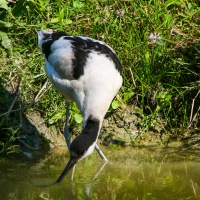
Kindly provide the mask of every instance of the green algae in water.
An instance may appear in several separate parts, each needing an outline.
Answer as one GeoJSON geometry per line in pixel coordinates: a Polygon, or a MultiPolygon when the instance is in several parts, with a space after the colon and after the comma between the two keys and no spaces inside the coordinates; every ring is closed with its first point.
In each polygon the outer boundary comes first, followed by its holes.
{"type": "Polygon", "coordinates": [[[71,174],[68,174],[61,184],[51,185],[58,177],[68,161],[68,155],[67,150],[53,151],[41,159],[37,159],[28,161],[24,160],[4,160],[0,162],[0,199],[14,199],[18,200],[41,199],[67,199],[71,200],[76,199],[80,200],[89,199],[107,200],[138,199],[144,200],[185,199],[200,199],[200,157],[198,152],[177,152],[173,149],[145,148],[136,148],[130,147],[113,149],[101,147],[109,159],[109,163],[105,164],[101,159],[96,152],[90,157],[82,161],[76,165],[73,181],[71,181],[71,174]],[[46,187],[40,187],[43,185],[50,185],[46,187]]]}

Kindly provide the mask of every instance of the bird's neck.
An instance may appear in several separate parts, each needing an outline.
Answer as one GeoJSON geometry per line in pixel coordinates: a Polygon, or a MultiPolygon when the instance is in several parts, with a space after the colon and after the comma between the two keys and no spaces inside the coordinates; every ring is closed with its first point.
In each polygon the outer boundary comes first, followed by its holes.
{"type": "Polygon", "coordinates": [[[99,132],[101,125],[101,121],[99,119],[95,118],[94,117],[90,115],[87,119],[84,126],[83,130],[81,134],[86,135],[87,135],[87,137],[90,141],[91,144],[95,142],[96,142],[96,141],[98,138],[99,132]]]}

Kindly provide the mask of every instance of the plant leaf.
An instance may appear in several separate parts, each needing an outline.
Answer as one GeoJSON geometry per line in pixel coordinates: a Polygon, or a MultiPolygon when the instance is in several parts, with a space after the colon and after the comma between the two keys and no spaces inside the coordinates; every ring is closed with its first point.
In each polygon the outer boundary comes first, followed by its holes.
{"type": "Polygon", "coordinates": [[[74,117],[74,121],[75,119],[76,123],[81,123],[83,120],[82,116],[79,114],[75,114],[74,117]]]}
{"type": "Polygon", "coordinates": [[[13,24],[9,22],[7,22],[0,20],[0,27],[4,27],[9,28],[13,26],[13,24]]]}
{"type": "Polygon", "coordinates": [[[11,43],[10,39],[9,39],[7,34],[4,32],[0,31],[0,38],[2,46],[7,49],[11,49],[11,43]]]}
{"type": "Polygon", "coordinates": [[[60,112],[58,113],[57,113],[54,115],[48,120],[49,124],[52,124],[56,122],[60,119],[61,119],[65,116],[65,112],[60,112]]]}
{"type": "Polygon", "coordinates": [[[118,100],[114,100],[111,105],[113,109],[116,109],[121,106],[121,104],[118,100]]]}
{"type": "Polygon", "coordinates": [[[69,19],[65,19],[64,21],[65,25],[72,24],[72,20],[69,19]]]}
{"type": "Polygon", "coordinates": [[[59,22],[59,18],[57,16],[56,18],[52,18],[50,21],[51,23],[55,23],[59,22]]]}
{"type": "Polygon", "coordinates": [[[125,92],[124,95],[124,101],[126,102],[132,97],[133,93],[132,91],[127,91],[129,92],[125,92]]]}
{"type": "Polygon", "coordinates": [[[6,5],[9,3],[5,0],[0,0],[0,8],[2,8],[6,10],[8,10],[10,8],[6,5]]]}

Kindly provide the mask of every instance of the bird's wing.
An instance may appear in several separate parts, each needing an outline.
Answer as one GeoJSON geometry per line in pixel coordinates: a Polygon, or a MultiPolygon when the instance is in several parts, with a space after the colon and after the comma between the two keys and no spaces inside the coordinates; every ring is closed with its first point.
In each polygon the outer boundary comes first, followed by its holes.
{"type": "Polygon", "coordinates": [[[46,58],[55,68],[58,73],[62,76],[68,74],[68,78],[72,79],[76,79],[80,78],[80,76],[84,74],[84,68],[90,53],[95,52],[100,55],[104,54],[109,59],[113,61],[117,70],[121,73],[122,68],[119,60],[116,54],[112,48],[108,45],[101,41],[96,40],[88,37],[80,36],[69,36],[65,33],[61,32],[52,33],[44,31],[40,31],[38,34],[38,42],[41,49],[43,53],[46,58]],[[66,71],[65,67],[68,67],[68,70],[66,71]],[[70,71],[73,73],[69,74],[69,72],[70,71]]]}

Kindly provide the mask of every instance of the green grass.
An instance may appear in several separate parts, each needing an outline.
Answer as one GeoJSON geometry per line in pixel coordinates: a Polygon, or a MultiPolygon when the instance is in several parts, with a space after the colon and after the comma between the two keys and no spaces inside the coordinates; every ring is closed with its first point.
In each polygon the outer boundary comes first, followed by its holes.
{"type": "MultiPolygon", "coordinates": [[[[200,33],[199,21],[200,17],[200,10],[198,1],[175,1],[171,0],[163,1],[126,0],[128,1],[107,0],[99,1],[95,0],[87,1],[72,0],[68,1],[33,0],[27,1],[21,0],[7,4],[7,0],[0,0],[0,9],[0,76],[1,93],[0,100],[0,113],[6,113],[13,101],[8,96],[15,96],[16,89],[19,82],[21,80],[19,89],[20,93],[14,105],[13,109],[23,108],[33,100],[47,79],[44,68],[44,60],[37,46],[37,31],[41,29],[64,31],[70,35],[84,35],[107,42],[117,53],[123,66],[124,83],[119,95],[123,105],[137,105],[137,111],[141,116],[140,123],[144,130],[148,131],[160,121],[164,121],[163,128],[168,130],[177,129],[182,130],[188,128],[191,114],[192,123],[189,128],[194,129],[200,127],[200,113],[199,108],[200,102],[198,92],[200,88],[200,43],[199,39],[200,33]],[[156,32],[162,38],[154,43],[150,41],[149,35],[156,32]],[[10,91],[8,95],[5,90],[10,91]],[[194,107],[192,112],[192,102],[194,107]],[[197,94],[195,101],[193,100],[197,94]]],[[[36,103],[27,110],[12,113],[8,116],[0,116],[0,149],[5,152],[8,146],[15,143],[15,138],[21,137],[21,115],[31,110],[38,111],[50,126],[54,126],[63,129],[65,104],[63,99],[51,86],[48,91],[44,93],[36,103]]],[[[70,122],[72,126],[80,119],[79,115],[73,115],[70,122]]],[[[77,108],[73,104],[71,109],[74,114],[78,114],[77,108]]],[[[117,99],[113,108],[118,106],[117,99]]]]}

